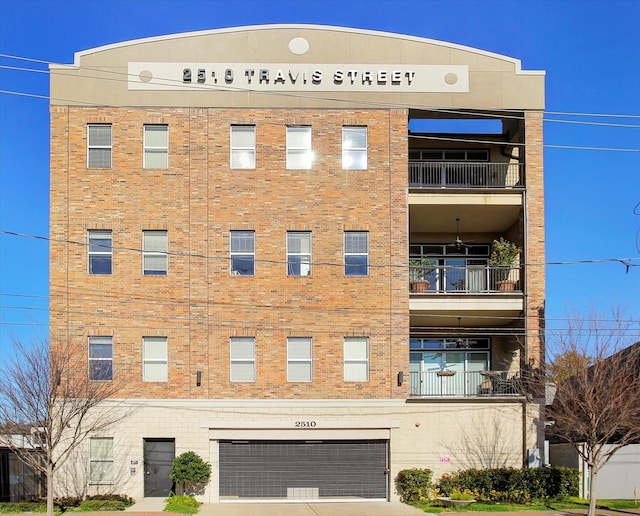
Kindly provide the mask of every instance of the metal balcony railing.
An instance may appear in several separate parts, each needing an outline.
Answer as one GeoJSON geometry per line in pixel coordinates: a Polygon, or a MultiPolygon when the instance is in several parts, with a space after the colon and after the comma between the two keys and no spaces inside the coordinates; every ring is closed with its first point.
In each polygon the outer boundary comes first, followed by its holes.
{"type": "Polygon", "coordinates": [[[478,293],[501,292],[521,292],[521,280],[520,267],[477,265],[467,265],[465,266],[438,266],[429,268],[410,266],[410,293],[415,294],[442,293],[478,293]]]}
{"type": "Polygon", "coordinates": [[[416,160],[409,160],[409,187],[414,188],[428,188],[432,187],[449,188],[508,188],[524,186],[523,165],[519,163],[496,163],[456,162],[446,161],[440,162],[416,160]]]}
{"type": "Polygon", "coordinates": [[[524,385],[520,371],[454,371],[446,369],[441,371],[417,372],[410,372],[410,397],[495,397],[524,395],[524,385]]]}

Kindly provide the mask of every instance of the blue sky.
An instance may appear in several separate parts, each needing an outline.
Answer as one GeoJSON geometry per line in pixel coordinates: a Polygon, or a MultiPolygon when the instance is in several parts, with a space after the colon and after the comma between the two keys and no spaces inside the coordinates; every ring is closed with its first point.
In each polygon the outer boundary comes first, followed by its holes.
{"type": "Polygon", "coordinates": [[[453,42],[521,59],[524,70],[546,70],[545,161],[547,262],[570,262],[563,265],[547,265],[547,316],[550,327],[559,327],[570,311],[610,310],[611,306],[624,306],[630,318],[640,316],[640,65],[640,0],[339,0],[0,0],[0,53],[35,60],[23,61],[0,57],[0,90],[44,97],[32,97],[0,92],[0,355],[12,335],[27,341],[35,334],[48,335],[48,243],[44,239],[6,234],[10,232],[41,237],[48,236],[48,178],[49,154],[48,74],[8,69],[13,66],[46,72],[47,66],[38,61],[72,63],[74,52],[122,41],[172,33],[247,25],[278,23],[324,24],[387,31],[453,42]],[[625,265],[611,259],[628,259],[633,266],[627,271],[625,265]],[[619,150],[584,150],[562,146],[619,150]],[[583,114],[600,114],[620,116],[587,116],[583,114]]]}

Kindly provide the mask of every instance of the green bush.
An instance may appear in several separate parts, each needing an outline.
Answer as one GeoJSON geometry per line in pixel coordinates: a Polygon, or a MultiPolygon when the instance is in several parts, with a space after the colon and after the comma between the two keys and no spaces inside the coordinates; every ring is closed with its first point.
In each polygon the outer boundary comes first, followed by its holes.
{"type": "Polygon", "coordinates": [[[93,499],[91,500],[84,500],[76,510],[83,512],[93,512],[106,511],[108,512],[123,511],[129,506],[122,501],[117,500],[93,499]]]}
{"type": "Polygon", "coordinates": [[[132,506],[135,502],[135,500],[127,495],[121,494],[99,494],[97,495],[90,495],[85,498],[85,500],[100,500],[119,501],[123,503],[127,506],[132,506]]]}
{"type": "Polygon", "coordinates": [[[576,496],[578,492],[579,475],[577,471],[566,468],[534,468],[526,469],[504,468],[482,470],[472,469],[460,471],[452,475],[441,478],[436,487],[444,496],[450,496],[455,490],[472,492],[477,500],[496,502],[510,502],[522,504],[527,504],[536,499],[552,499],[561,500],[571,496],[576,496]]]}
{"type": "Polygon", "coordinates": [[[54,505],[60,508],[61,512],[65,512],[66,510],[74,508],[79,506],[82,501],[82,497],[66,496],[67,497],[62,497],[54,499],[54,505]]]}
{"type": "Polygon", "coordinates": [[[211,475],[211,464],[205,461],[193,451],[187,451],[174,459],[172,465],[172,470],[170,474],[170,479],[178,484],[182,484],[185,492],[190,495],[195,494],[201,488],[208,483],[211,475]]]}
{"type": "Polygon", "coordinates": [[[433,472],[429,469],[421,469],[415,468],[400,471],[396,479],[396,483],[399,491],[402,497],[402,501],[406,503],[411,503],[428,501],[432,497],[433,485],[432,480],[433,472]]]}
{"type": "Polygon", "coordinates": [[[168,512],[183,514],[194,514],[198,512],[199,506],[200,504],[194,497],[185,495],[175,495],[168,498],[166,501],[165,511],[168,512]]]}

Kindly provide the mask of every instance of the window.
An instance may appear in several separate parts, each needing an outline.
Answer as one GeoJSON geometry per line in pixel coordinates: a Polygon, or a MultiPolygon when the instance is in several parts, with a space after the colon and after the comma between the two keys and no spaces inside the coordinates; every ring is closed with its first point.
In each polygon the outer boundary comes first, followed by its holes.
{"type": "Polygon", "coordinates": [[[255,169],[256,165],[256,131],[255,126],[243,125],[231,126],[231,169],[255,169]]]}
{"type": "Polygon", "coordinates": [[[149,169],[168,169],[168,125],[144,125],[144,168],[149,169]]]}
{"type": "Polygon", "coordinates": [[[473,149],[469,150],[461,149],[449,149],[445,150],[433,149],[412,149],[409,153],[409,159],[412,160],[437,161],[470,161],[485,162],[489,161],[489,151],[486,149],[473,149]]]}
{"type": "Polygon", "coordinates": [[[509,374],[501,372],[494,378],[485,374],[489,369],[489,354],[490,341],[486,338],[463,337],[457,338],[450,337],[444,338],[423,338],[411,337],[410,342],[410,391],[412,395],[434,395],[473,396],[494,392],[493,387],[499,388],[503,394],[507,393],[516,394],[512,383],[501,381],[509,374]],[[443,369],[456,373],[451,376],[441,376],[443,369]]]}
{"type": "Polygon", "coordinates": [[[345,275],[350,276],[366,276],[368,273],[368,232],[357,232],[345,232],[344,237],[344,249],[345,271],[345,275]]]}
{"type": "Polygon", "coordinates": [[[114,469],[113,444],[113,438],[90,438],[90,482],[94,483],[105,482],[112,482],[115,480],[114,469]]]}
{"type": "Polygon", "coordinates": [[[433,265],[424,277],[429,283],[429,292],[485,292],[492,287],[492,270],[488,265],[490,253],[490,245],[478,243],[462,245],[454,244],[425,244],[411,243],[409,247],[409,260],[416,262],[426,257],[433,265]]]}
{"type": "Polygon", "coordinates": [[[153,230],[149,231],[143,231],[143,275],[166,275],[168,270],[168,235],[167,231],[159,230],[153,230]]]}
{"type": "Polygon", "coordinates": [[[364,382],[369,380],[369,345],[368,338],[364,337],[346,337],[344,340],[344,380],[348,382],[364,382]]]}
{"type": "Polygon", "coordinates": [[[311,274],[311,232],[287,232],[287,275],[292,276],[307,276],[311,274]]]}
{"type": "Polygon", "coordinates": [[[367,127],[351,127],[345,126],[342,130],[342,166],[344,170],[367,170],[367,127]]]}
{"type": "Polygon", "coordinates": [[[286,128],[286,169],[302,169],[306,170],[310,169],[313,161],[313,155],[311,143],[311,127],[305,126],[291,126],[286,128]]]}
{"type": "Polygon", "coordinates": [[[88,137],[87,168],[112,168],[112,126],[109,124],[92,124],[88,126],[88,137]]]}
{"type": "Polygon", "coordinates": [[[232,337],[230,340],[230,382],[255,382],[256,377],[255,370],[255,339],[252,337],[232,337]]]}
{"type": "Polygon", "coordinates": [[[88,252],[89,274],[104,275],[108,275],[112,273],[112,234],[111,230],[88,230],[88,252]]]}
{"type": "Polygon", "coordinates": [[[113,379],[113,352],[112,337],[89,337],[89,380],[104,381],[113,379]]]}
{"type": "Polygon", "coordinates": [[[305,338],[291,337],[287,339],[287,382],[312,382],[312,343],[311,338],[305,338]]]}
{"type": "Polygon", "coordinates": [[[168,382],[168,346],[166,337],[143,337],[143,381],[148,382],[168,382]]]}
{"type": "Polygon", "coordinates": [[[252,231],[231,231],[230,236],[230,251],[231,275],[244,275],[253,276],[255,273],[254,261],[255,263],[255,233],[252,231]]]}

